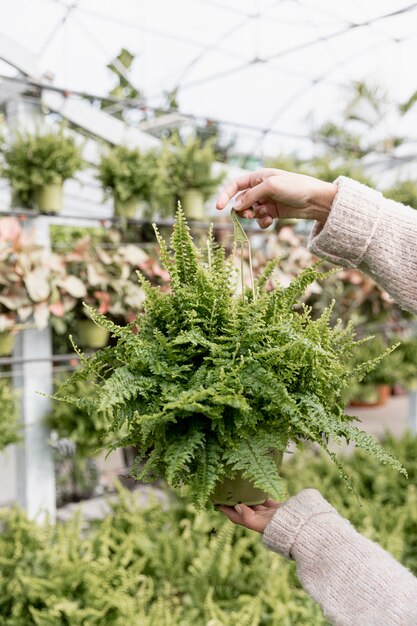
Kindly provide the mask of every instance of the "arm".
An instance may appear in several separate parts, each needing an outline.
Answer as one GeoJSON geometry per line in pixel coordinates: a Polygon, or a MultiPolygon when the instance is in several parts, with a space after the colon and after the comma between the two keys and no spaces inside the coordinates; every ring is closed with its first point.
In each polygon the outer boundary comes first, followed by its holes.
{"type": "Polygon", "coordinates": [[[303,587],[322,607],[325,617],[335,626],[415,626],[417,622],[417,579],[378,545],[359,534],[316,490],[306,489],[290,499],[277,510],[265,529],[263,539],[265,545],[272,550],[295,560],[298,575],[303,587]]]}
{"type": "Polygon", "coordinates": [[[399,304],[410,311],[417,312],[417,211],[398,203],[384,198],[382,194],[348,178],[340,177],[336,182],[338,189],[326,221],[322,223],[316,222],[309,241],[309,249],[318,256],[326,258],[335,263],[350,267],[357,267],[369,275],[391,294],[399,304]]]}
{"type": "Polygon", "coordinates": [[[304,589],[321,607],[325,616],[333,626],[417,626],[417,579],[404,567],[378,545],[361,535],[314,489],[305,489],[281,505],[268,499],[263,505],[249,507],[243,504],[232,507],[221,506],[220,510],[233,522],[263,534],[263,540],[266,547],[296,562],[298,576],[304,589]]]}
{"type": "Polygon", "coordinates": [[[381,193],[345,177],[340,177],[335,183],[327,183],[309,176],[272,169],[262,169],[237,178],[227,185],[217,200],[217,207],[220,211],[238,193],[233,206],[246,217],[255,217],[262,228],[270,226],[275,218],[293,217],[316,220],[310,240],[309,246],[312,252],[335,263],[351,267],[357,267],[367,273],[386,289],[400,305],[417,313],[417,211],[383,197],[381,193]]]}

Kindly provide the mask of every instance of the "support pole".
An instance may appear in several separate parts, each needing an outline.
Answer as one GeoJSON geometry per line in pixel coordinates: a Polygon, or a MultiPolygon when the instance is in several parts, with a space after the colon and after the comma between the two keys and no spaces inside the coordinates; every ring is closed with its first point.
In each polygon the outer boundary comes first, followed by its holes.
{"type": "MultiPolygon", "coordinates": [[[[52,382],[52,351],[51,330],[49,326],[45,330],[32,329],[24,330],[18,333],[14,355],[24,361],[13,366],[13,383],[20,395],[21,415],[24,437],[23,442],[17,446],[17,495],[19,504],[24,507],[30,518],[43,519],[47,514],[51,520],[55,521],[55,480],[52,450],[48,443],[49,433],[43,419],[50,408],[51,401],[47,398],[37,395],[37,391],[51,395],[53,389],[52,382]]],[[[25,230],[35,230],[37,243],[44,244],[49,251],[49,226],[47,217],[39,217],[25,221],[25,230]]]]}

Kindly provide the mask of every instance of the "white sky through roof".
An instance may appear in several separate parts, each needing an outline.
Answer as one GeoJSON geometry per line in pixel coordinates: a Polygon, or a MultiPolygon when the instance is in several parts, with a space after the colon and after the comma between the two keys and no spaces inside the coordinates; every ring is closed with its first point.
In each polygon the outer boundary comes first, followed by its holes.
{"type": "MultiPolygon", "coordinates": [[[[138,57],[130,74],[132,81],[145,95],[152,106],[161,104],[163,92],[178,85],[181,112],[228,121],[247,127],[233,129],[239,137],[238,148],[258,154],[274,154],[291,151],[307,155],[313,146],[307,139],[315,126],[337,114],[346,98],[348,84],[361,78],[382,86],[388,91],[394,103],[403,101],[417,89],[417,6],[410,0],[351,0],[347,2],[332,0],[122,0],[4,0],[0,32],[22,44],[35,55],[42,70],[53,72],[56,86],[105,95],[114,85],[114,78],[105,67],[124,46],[138,57]],[[383,15],[409,8],[398,15],[380,19],[383,15]],[[273,131],[265,136],[251,127],[273,131]]],[[[409,116],[407,133],[417,126],[409,116]]],[[[7,72],[2,63],[0,74],[7,72]]]]}

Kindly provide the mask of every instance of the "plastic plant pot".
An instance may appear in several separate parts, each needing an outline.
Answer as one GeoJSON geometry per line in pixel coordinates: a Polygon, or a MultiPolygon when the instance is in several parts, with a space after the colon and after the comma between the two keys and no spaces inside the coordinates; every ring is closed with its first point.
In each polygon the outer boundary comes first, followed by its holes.
{"type": "Polygon", "coordinates": [[[77,338],[81,346],[91,348],[101,348],[107,345],[109,338],[109,331],[96,325],[93,321],[89,319],[78,320],[77,325],[77,338]]]}
{"type": "Polygon", "coordinates": [[[202,192],[196,189],[189,189],[182,194],[181,198],[181,202],[182,208],[187,218],[191,220],[202,221],[205,219],[204,201],[204,197],[202,192]]]}
{"type": "Polygon", "coordinates": [[[16,335],[8,331],[2,331],[0,334],[0,356],[10,356],[12,353],[15,345],[16,335]]]}
{"type": "MultiPolygon", "coordinates": [[[[254,505],[261,504],[268,498],[268,493],[256,487],[247,479],[242,476],[241,472],[235,472],[235,478],[225,478],[221,481],[219,481],[210,497],[211,502],[216,505],[220,505],[233,506],[239,503],[243,503],[250,506],[254,505]]],[[[274,451],[270,453],[276,463],[278,470],[281,466],[283,457],[283,452],[278,451],[274,451]]]]}
{"type": "Polygon", "coordinates": [[[63,187],[62,183],[56,183],[37,187],[35,188],[34,195],[36,205],[40,213],[51,214],[60,213],[63,206],[63,187]]]}

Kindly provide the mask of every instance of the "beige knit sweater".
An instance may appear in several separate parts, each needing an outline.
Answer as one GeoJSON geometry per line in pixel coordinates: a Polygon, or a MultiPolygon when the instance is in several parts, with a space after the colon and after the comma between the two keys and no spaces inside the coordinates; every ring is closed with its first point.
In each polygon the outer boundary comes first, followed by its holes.
{"type": "MultiPolygon", "coordinates": [[[[405,568],[379,546],[361,535],[314,489],[305,489],[281,506],[265,530],[263,540],[268,548],[296,561],[298,575],[304,588],[322,607],[325,616],[333,626],[417,626],[417,579],[405,568]]],[[[308,247],[316,254],[346,267],[358,267],[378,281],[404,308],[417,313],[417,211],[383,198],[381,194],[361,184],[341,176],[336,182],[339,188],[325,226],[315,224],[308,247]]]]}

